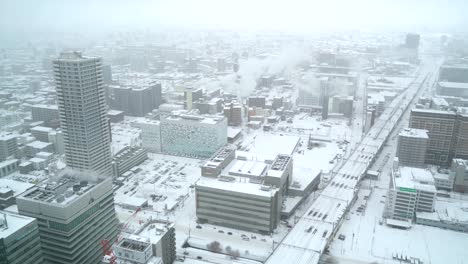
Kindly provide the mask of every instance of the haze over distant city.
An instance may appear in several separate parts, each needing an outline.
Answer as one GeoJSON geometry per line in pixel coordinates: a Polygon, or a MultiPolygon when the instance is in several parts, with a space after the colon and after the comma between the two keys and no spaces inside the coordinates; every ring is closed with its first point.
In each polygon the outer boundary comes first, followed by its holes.
{"type": "Polygon", "coordinates": [[[399,29],[410,30],[419,30],[462,29],[468,25],[466,17],[468,10],[465,0],[440,1],[436,0],[350,0],[292,0],[288,1],[274,0],[259,0],[255,1],[245,0],[232,1],[222,0],[139,0],[130,2],[123,0],[104,0],[96,1],[88,0],[76,1],[44,0],[40,1],[24,0],[3,0],[0,4],[0,25],[3,31],[9,32],[16,30],[27,32],[42,31],[66,31],[91,32],[112,29],[147,29],[156,29],[161,26],[191,29],[275,30],[287,32],[320,32],[333,29],[338,30],[395,30],[399,29]]]}

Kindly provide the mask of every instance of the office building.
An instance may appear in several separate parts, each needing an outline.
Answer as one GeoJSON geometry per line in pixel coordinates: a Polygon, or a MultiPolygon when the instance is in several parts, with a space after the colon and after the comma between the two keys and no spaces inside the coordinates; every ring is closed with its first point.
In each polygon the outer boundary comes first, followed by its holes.
{"type": "Polygon", "coordinates": [[[111,163],[110,134],[102,70],[102,59],[97,57],[85,57],[79,52],[63,52],[58,59],[53,61],[61,128],[64,134],[66,166],[76,169],[96,172],[101,175],[112,175],[111,163]]]}
{"type": "Polygon", "coordinates": [[[410,225],[414,220],[416,212],[434,212],[434,202],[437,191],[434,185],[434,180],[432,174],[429,170],[419,168],[403,167],[392,169],[391,177],[384,214],[387,220],[387,224],[405,227],[410,227],[410,225]]]}
{"type": "Polygon", "coordinates": [[[16,198],[19,214],[38,219],[39,231],[42,249],[46,263],[65,264],[100,263],[103,254],[100,242],[106,240],[114,242],[118,233],[118,222],[114,208],[112,184],[111,177],[101,181],[95,175],[87,177],[80,173],[69,173],[58,179],[44,183],[25,192],[16,198]]]}
{"type": "Polygon", "coordinates": [[[279,223],[281,206],[281,197],[279,188],[270,187],[257,184],[252,184],[245,180],[240,181],[234,177],[222,176],[216,179],[211,179],[203,177],[197,182],[195,187],[196,193],[196,214],[199,222],[204,222],[241,229],[264,233],[272,233],[279,223]]]}
{"type": "Polygon", "coordinates": [[[429,141],[427,150],[425,163],[449,167],[452,159],[455,158],[468,159],[468,115],[462,112],[456,112],[444,110],[424,109],[414,109],[411,111],[410,124],[410,128],[424,129],[428,131],[429,141]]]}
{"type": "Polygon", "coordinates": [[[112,81],[112,72],[111,65],[107,64],[104,64],[103,67],[103,80],[106,84],[110,84],[112,81]]]}
{"type": "Polygon", "coordinates": [[[468,65],[466,64],[445,64],[440,67],[439,74],[439,81],[442,82],[466,83],[468,83],[468,65]]]}
{"type": "Polygon", "coordinates": [[[468,232],[468,221],[466,215],[466,208],[461,205],[448,203],[444,203],[443,206],[437,206],[441,208],[436,208],[435,212],[416,212],[416,223],[418,224],[430,226],[462,232],[468,232]]]}
{"type": "Polygon", "coordinates": [[[233,126],[241,126],[242,124],[242,106],[236,102],[230,102],[225,105],[224,110],[224,115],[227,119],[228,123],[228,125],[233,126]]]}
{"type": "Polygon", "coordinates": [[[193,88],[186,88],[184,92],[184,107],[185,109],[190,111],[193,107],[193,103],[199,100],[203,97],[203,90],[200,88],[197,89],[193,88]]]}
{"type": "Polygon", "coordinates": [[[216,152],[201,168],[201,175],[205,177],[216,177],[220,176],[221,172],[235,159],[235,150],[236,150],[235,146],[227,145],[216,152]]]}
{"type": "Polygon", "coordinates": [[[454,172],[455,176],[454,177],[454,181],[453,190],[457,192],[467,192],[468,190],[468,161],[463,159],[453,159],[451,166],[451,171],[454,172]]]}
{"type": "Polygon", "coordinates": [[[112,163],[113,165],[113,174],[116,178],[120,176],[134,167],[140,164],[145,161],[148,157],[147,150],[142,148],[136,147],[131,147],[127,146],[120,151],[114,155],[112,163]]]}
{"type": "Polygon", "coordinates": [[[428,130],[429,142],[426,154],[425,163],[444,166],[447,166],[453,157],[453,142],[456,138],[457,118],[456,114],[453,112],[427,109],[412,109],[409,124],[410,128],[428,130]]]}
{"type": "Polygon", "coordinates": [[[54,122],[58,124],[59,120],[59,113],[58,106],[56,105],[50,105],[36,104],[38,105],[33,105],[31,106],[31,110],[32,118],[33,122],[42,121],[46,124],[50,125],[54,122]]]}
{"type": "Polygon", "coordinates": [[[175,261],[176,255],[175,232],[174,225],[171,223],[166,223],[153,220],[149,222],[139,235],[131,235],[120,240],[114,247],[114,253],[117,258],[118,263],[123,264],[151,264],[155,263],[162,264],[171,264],[175,261]],[[149,238],[144,238],[143,235],[149,232],[153,232],[149,238]]]}
{"type": "Polygon", "coordinates": [[[420,36],[419,34],[409,33],[406,35],[405,46],[406,48],[411,49],[417,50],[419,47],[420,40],[420,36]]]}
{"type": "Polygon", "coordinates": [[[54,151],[54,147],[52,143],[45,142],[39,141],[33,141],[33,142],[26,144],[24,148],[24,153],[26,157],[34,157],[37,153],[42,152],[46,152],[53,153],[54,151]]]}
{"type": "Polygon", "coordinates": [[[18,170],[19,163],[20,163],[18,159],[8,159],[10,160],[1,161],[0,164],[0,177],[4,177],[18,170]]]}
{"type": "Polygon", "coordinates": [[[11,264],[30,264],[43,263],[44,259],[42,253],[37,221],[36,219],[5,211],[0,211],[0,263],[11,264]]]}
{"type": "Polygon", "coordinates": [[[108,112],[108,116],[111,123],[116,123],[120,122],[124,120],[124,113],[123,111],[113,110],[109,110],[108,112]]]}
{"type": "Polygon", "coordinates": [[[163,153],[174,155],[201,158],[207,158],[213,155],[219,149],[227,143],[227,120],[222,116],[206,116],[196,115],[180,112],[182,113],[174,113],[170,116],[162,119],[160,124],[161,130],[161,149],[163,153]]]}
{"type": "Polygon", "coordinates": [[[266,98],[263,96],[252,96],[248,98],[248,107],[265,108],[266,104],[266,98]]]}
{"type": "Polygon", "coordinates": [[[456,132],[453,139],[454,140],[453,147],[453,153],[454,151],[453,157],[455,158],[468,159],[468,114],[464,113],[458,113],[457,116],[457,123],[456,132]]]}
{"type": "Polygon", "coordinates": [[[60,154],[64,154],[65,152],[65,148],[63,132],[59,129],[55,131],[50,132],[48,136],[48,142],[52,143],[54,147],[54,152],[60,154]]]}
{"type": "Polygon", "coordinates": [[[437,95],[444,96],[446,96],[468,98],[468,82],[463,83],[457,82],[449,82],[443,81],[445,82],[438,82],[436,90],[437,95]]]}
{"type": "Polygon", "coordinates": [[[399,134],[398,138],[397,151],[396,155],[398,158],[400,166],[417,167],[424,167],[425,158],[428,145],[429,141],[428,132],[427,130],[404,128],[399,134]]]}
{"type": "Polygon", "coordinates": [[[39,141],[44,142],[49,142],[49,134],[55,131],[53,129],[49,127],[39,126],[35,126],[30,129],[31,134],[39,141]]]}
{"type": "Polygon", "coordinates": [[[352,96],[333,96],[332,99],[332,112],[334,113],[338,113],[342,114],[346,117],[350,118],[352,116],[353,110],[353,105],[354,101],[352,96]]]}
{"type": "Polygon", "coordinates": [[[9,135],[3,134],[5,135],[0,135],[0,161],[2,161],[6,159],[11,156],[15,156],[18,153],[17,137],[13,135],[9,135]]]}
{"type": "Polygon", "coordinates": [[[112,94],[113,94],[112,107],[114,109],[122,111],[127,115],[132,116],[138,116],[142,117],[149,113],[153,110],[158,108],[161,104],[162,99],[161,88],[161,84],[155,84],[145,87],[131,87],[111,86],[112,94]]]}
{"type": "Polygon", "coordinates": [[[281,211],[283,196],[289,195],[289,186],[292,182],[292,175],[293,167],[291,155],[279,154],[272,160],[266,161],[257,160],[257,158],[240,156],[236,159],[235,146],[228,145],[215,153],[201,168],[202,178],[196,183],[196,207],[197,217],[200,222],[205,222],[263,233],[271,233],[277,226],[281,211]]]}
{"type": "Polygon", "coordinates": [[[297,106],[303,108],[308,108],[312,106],[316,106],[319,104],[319,100],[318,96],[314,95],[313,91],[310,89],[299,89],[299,94],[297,100],[297,106]]]}
{"type": "Polygon", "coordinates": [[[143,148],[150,152],[157,153],[161,152],[161,134],[160,121],[146,118],[142,119],[138,119],[132,126],[137,127],[141,129],[141,133],[140,135],[143,148]]]}

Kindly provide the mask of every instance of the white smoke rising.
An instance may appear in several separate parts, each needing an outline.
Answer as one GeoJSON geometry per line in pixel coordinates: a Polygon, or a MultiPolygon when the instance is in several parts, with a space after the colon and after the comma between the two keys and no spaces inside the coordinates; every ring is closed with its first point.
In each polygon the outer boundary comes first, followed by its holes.
{"type": "Polygon", "coordinates": [[[103,179],[108,177],[110,176],[104,176],[97,173],[93,171],[87,170],[81,170],[70,168],[66,167],[68,168],[66,168],[55,175],[53,177],[51,174],[50,178],[54,180],[57,180],[61,178],[66,176],[71,177],[79,181],[86,181],[95,183],[98,182],[103,179]]]}
{"type": "Polygon", "coordinates": [[[230,75],[221,80],[221,86],[228,91],[236,95],[239,95],[243,97],[250,95],[257,85],[257,80],[263,75],[274,75],[277,77],[288,77],[292,70],[305,61],[311,61],[312,59],[311,53],[305,47],[297,46],[292,46],[285,48],[278,54],[268,56],[264,59],[256,57],[252,57],[246,60],[239,60],[239,66],[240,66],[238,74],[240,78],[236,83],[237,77],[230,75]]]}

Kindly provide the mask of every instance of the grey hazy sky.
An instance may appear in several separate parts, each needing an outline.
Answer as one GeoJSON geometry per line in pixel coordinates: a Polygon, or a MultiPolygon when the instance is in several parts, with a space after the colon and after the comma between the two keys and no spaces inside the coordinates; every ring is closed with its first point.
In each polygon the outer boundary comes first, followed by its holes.
{"type": "Polygon", "coordinates": [[[56,30],[74,30],[79,31],[122,28],[148,28],[166,26],[193,28],[264,29],[273,29],[304,32],[333,29],[412,29],[425,27],[430,29],[457,28],[462,30],[468,26],[468,13],[467,0],[0,0],[0,31],[35,31],[47,29],[56,30]]]}

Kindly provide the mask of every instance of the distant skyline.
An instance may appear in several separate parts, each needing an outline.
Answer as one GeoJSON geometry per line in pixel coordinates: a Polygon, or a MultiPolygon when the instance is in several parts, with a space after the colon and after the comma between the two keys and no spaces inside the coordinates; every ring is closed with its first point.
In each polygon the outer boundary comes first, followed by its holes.
{"type": "Polygon", "coordinates": [[[449,30],[464,31],[468,26],[468,8],[465,1],[461,0],[341,0],[269,0],[238,0],[234,1],[220,0],[140,0],[133,1],[119,0],[82,0],[78,1],[64,0],[1,0],[0,5],[0,31],[11,33],[29,33],[49,31],[54,32],[94,32],[124,29],[161,29],[166,27],[188,29],[211,29],[254,30],[275,30],[296,33],[304,33],[337,30],[399,30],[403,31],[418,30],[441,31],[449,30]]]}

